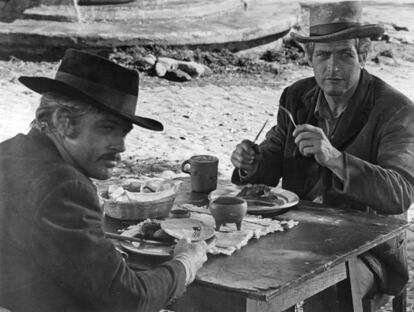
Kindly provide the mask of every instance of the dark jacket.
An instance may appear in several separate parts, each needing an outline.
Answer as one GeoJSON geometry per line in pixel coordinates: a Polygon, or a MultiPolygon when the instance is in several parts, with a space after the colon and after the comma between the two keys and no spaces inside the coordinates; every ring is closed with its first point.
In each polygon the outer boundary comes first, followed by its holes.
{"type": "MultiPolygon", "coordinates": [[[[336,148],[344,153],[345,177],[344,183],[328,169],[320,166],[313,157],[304,157],[299,152],[292,135],[294,129],[286,114],[278,113],[278,124],[268,132],[265,141],[259,145],[263,153],[263,158],[255,175],[247,181],[241,181],[237,171],[234,171],[232,179],[234,183],[262,183],[273,186],[277,185],[281,176],[283,188],[295,192],[301,199],[314,200],[309,197],[309,192],[318,180],[322,177],[322,191],[324,203],[336,207],[373,211],[379,214],[392,215],[398,218],[406,219],[406,211],[414,200],[414,105],[409,99],[378,78],[363,70],[358,87],[329,139],[336,148]]],[[[279,104],[290,110],[298,124],[308,123],[317,126],[317,120],[314,112],[317,99],[321,90],[313,77],[298,81],[284,90],[279,104]]],[[[408,280],[408,276],[404,238],[402,236],[375,248],[373,253],[378,256],[388,273],[387,278],[383,283],[384,293],[397,294],[408,280]]]]}
{"type": "Polygon", "coordinates": [[[169,301],[183,293],[185,280],[185,268],[179,261],[171,260],[153,270],[138,273],[131,270],[109,240],[105,238],[102,228],[102,216],[95,188],[89,179],[72,166],[64,162],[50,139],[36,130],[32,130],[27,136],[21,134],[0,144],[0,306],[15,311],[156,311],[166,306],[169,301]]]}

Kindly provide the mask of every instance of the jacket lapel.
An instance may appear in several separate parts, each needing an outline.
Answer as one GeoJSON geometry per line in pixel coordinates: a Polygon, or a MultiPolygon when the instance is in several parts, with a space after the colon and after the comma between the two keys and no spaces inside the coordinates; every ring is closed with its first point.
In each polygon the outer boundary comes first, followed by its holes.
{"type": "Polygon", "coordinates": [[[369,86],[371,83],[371,76],[364,70],[362,70],[359,85],[355,93],[352,97],[348,106],[341,117],[335,130],[331,137],[331,144],[340,150],[344,150],[345,148],[361,130],[367,122],[371,110],[373,105],[372,96],[372,92],[369,86]]]}
{"type": "Polygon", "coordinates": [[[314,113],[316,105],[318,95],[320,91],[320,89],[317,85],[311,89],[306,93],[303,95],[302,100],[303,105],[299,106],[297,110],[297,116],[298,124],[303,124],[305,123],[313,125],[317,125],[317,120],[314,113]]]}

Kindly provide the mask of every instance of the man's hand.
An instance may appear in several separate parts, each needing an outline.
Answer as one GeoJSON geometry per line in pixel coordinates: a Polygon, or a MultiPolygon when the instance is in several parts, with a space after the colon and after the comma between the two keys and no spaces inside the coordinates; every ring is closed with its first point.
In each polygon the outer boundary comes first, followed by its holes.
{"type": "Polygon", "coordinates": [[[308,124],[297,125],[297,127],[292,134],[295,138],[295,142],[298,147],[301,154],[305,156],[314,156],[316,161],[322,166],[326,167],[332,170],[338,177],[342,179],[344,178],[343,167],[343,156],[341,152],[334,147],[326,136],[322,129],[308,124]]]}
{"type": "Polygon", "coordinates": [[[207,259],[206,253],[207,249],[207,245],[204,241],[192,243],[187,239],[180,239],[177,243],[174,249],[174,259],[179,261],[183,263],[186,269],[186,285],[192,282],[195,278],[197,272],[202,266],[207,259]]]}
{"type": "Polygon", "coordinates": [[[237,145],[231,156],[231,161],[234,166],[239,169],[244,171],[247,176],[254,174],[256,171],[261,158],[261,153],[258,145],[248,140],[244,140],[237,145]]]}

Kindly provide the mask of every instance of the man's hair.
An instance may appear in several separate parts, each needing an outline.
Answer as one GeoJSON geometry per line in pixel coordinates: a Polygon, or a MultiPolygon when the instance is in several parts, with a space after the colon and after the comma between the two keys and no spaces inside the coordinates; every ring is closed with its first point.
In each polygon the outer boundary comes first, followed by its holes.
{"type": "MultiPolygon", "coordinates": [[[[36,119],[32,122],[31,126],[37,128],[42,131],[49,130],[54,130],[59,121],[58,122],[58,117],[63,115],[68,118],[70,123],[75,126],[79,123],[80,118],[87,113],[100,112],[100,110],[89,104],[85,101],[82,101],[73,97],[54,92],[47,92],[42,95],[39,106],[36,111],[36,119]]],[[[77,136],[77,133],[73,133],[74,137],[77,136]]]]}
{"type": "MultiPolygon", "coordinates": [[[[365,38],[356,38],[352,39],[355,40],[355,45],[358,55],[362,55],[366,54],[366,55],[370,52],[371,46],[371,39],[367,37],[363,37],[365,38]]],[[[304,44],[304,48],[308,58],[311,60],[314,52],[315,44],[314,42],[308,42],[304,44]]]]}

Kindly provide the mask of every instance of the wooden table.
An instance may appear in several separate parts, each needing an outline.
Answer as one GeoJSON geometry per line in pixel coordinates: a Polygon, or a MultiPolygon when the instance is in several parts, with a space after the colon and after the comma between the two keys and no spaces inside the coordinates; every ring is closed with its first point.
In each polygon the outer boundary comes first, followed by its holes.
{"type": "MultiPolygon", "coordinates": [[[[358,277],[354,272],[353,267],[357,256],[402,233],[410,225],[406,222],[388,217],[370,215],[353,210],[346,211],[301,203],[277,218],[291,219],[299,221],[298,225],[289,231],[270,234],[257,240],[252,238],[247,245],[230,256],[210,256],[207,262],[198,273],[196,281],[190,286],[184,296],[175,303],[173,309],[180,312],[249,311],[282,311],[307,298],[341,281],[348,279],[351,287],[354,311],[362,312],[361,298],[353,286],[358,277]]],[[[192,193],[187,181],[182,184],[176,203],[191,203],[197,205],[207,204],[207,195],[192,193]]]]}

